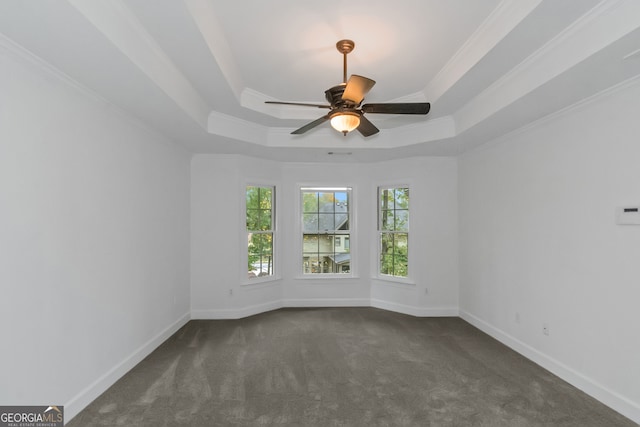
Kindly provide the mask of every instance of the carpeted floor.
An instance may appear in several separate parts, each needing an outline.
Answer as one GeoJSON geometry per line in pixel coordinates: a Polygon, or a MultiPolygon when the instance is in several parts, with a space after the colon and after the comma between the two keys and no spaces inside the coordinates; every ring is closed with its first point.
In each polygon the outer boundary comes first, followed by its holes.
{"type": "Polygon", "coordinates": [[[191,321],[66,425],[73,427],[110,426],[387,426],[576,426],[583,427],[637,426],[632,422],[486,335],[459,318],[416,318],[373,308],[323,308],[319,309],[282,309],[239,320],[217,321],[191,321]]]}

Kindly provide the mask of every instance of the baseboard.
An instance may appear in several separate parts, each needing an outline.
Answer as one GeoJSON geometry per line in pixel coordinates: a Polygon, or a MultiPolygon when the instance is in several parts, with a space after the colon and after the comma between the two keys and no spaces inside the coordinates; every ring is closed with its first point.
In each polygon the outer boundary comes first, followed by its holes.
{"type": "Polygon", "coordinates": [[[392,311],[417,317],[455,317],[459,316],[457,307],[451,307],[433,308],[412,306],[376,299],[370,299],[370,306],[386,310],[392,311]]]}
{"type": "Polygon", "coordinates": [[[69,421],[129,371],[189,321],[191,317],[190,313],[186,313],[175,322],[142,345],[129,356],[64,404],[65,422],[69,421]]]}
{"type": "Polygon", "coordinates": [[[328,299],[324,298],[320,299],[291,299],[279,300],[266,303],[237,308],[221,309],[207,309],[203,310],[193,309],[191,313],[191,318],[201,320],[209,320],[240,319],[246,317],[251,316],[285,307],[345,307],[370,306],[370,299],[328,299]]]}
{"type": "Polygon", "coordinates": [[[221,309],[209,309],[201,310],[193,309],[191,313],[191,318],[201,320],[214,320],[235,319],[239,319],[278,309],[283,307],[283,304],[281,300],[258,304],[239,308],[221,309]]]}
{"type": "Polygon", "coordinates": [[[284,307],[294,308],[297,307],[367,307],[371,305],[369,298],[311,298],[309,299],[284,299],[282,302],[284,307]]]}
{"type": "Polygon", "coordinates": [[[519,340],[479,318],[463,310],[459,310],[459,316],[463,319],[507,346],[556,375],[599,401],[635,422],[640,424],[640,405],[609,389],[590,378],[519,340]]]}
{"type": "Polygon", "coordinates": [[[289,308],[322,307],[374,307],[418,317],[453,317],[458,316],[458,309],[455,307],[433,308],[427,308],[405,305],[382,300],[363,298],[309,298],[307,299],[289,299],[279,300],[261,304],[238,308],[220,309],[207,309],[203,310],[193,309],[191,313],[191,319],[211,320],[238,319],[285,307],[289,308]]]}

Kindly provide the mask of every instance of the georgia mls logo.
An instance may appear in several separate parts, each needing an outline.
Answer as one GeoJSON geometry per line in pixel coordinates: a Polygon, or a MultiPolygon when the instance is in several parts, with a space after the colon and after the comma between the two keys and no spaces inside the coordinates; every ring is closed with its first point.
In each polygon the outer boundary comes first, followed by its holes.
{"type": "Polygon", "coordinates": [[[62,427],[64,420],[64,406],[0,406],[0,427],[62,427]]]}
{"type": "Polygon", "coordinates": [[[44,412],[45,414],[51,411],[54,411],[55,414],[58,415],[56,414],[62,415],[62,411],[57,407],[59,406],[48,406],[46,410],[44,412]]]}

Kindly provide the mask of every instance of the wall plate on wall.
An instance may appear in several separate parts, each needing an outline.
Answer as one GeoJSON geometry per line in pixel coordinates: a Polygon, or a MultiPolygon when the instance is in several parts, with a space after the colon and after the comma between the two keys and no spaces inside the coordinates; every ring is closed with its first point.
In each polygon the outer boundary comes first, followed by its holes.
{"type": "Polygon", "coordinates": [[[640,225],[640,206],[626,206],[624,207],[618,207],[616,210],[616,224],[621,225],[640,225]]]}

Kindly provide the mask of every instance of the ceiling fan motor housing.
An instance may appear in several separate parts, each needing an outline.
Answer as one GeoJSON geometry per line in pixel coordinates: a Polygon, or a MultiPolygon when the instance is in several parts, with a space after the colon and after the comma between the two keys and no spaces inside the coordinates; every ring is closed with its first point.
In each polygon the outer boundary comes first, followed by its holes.
{"type": "Polygon", "coordinates": [[[356,108],[358,105],[351,102],[342,98],[346,86],[345,82],[341,84],[333,87],[325,91],[325,97],[327,101],[331,106],[333,108],[347,107],[352,108],[356,108]]]}

